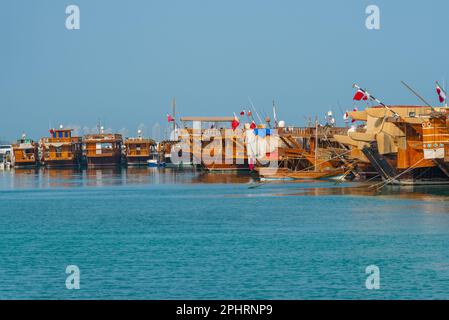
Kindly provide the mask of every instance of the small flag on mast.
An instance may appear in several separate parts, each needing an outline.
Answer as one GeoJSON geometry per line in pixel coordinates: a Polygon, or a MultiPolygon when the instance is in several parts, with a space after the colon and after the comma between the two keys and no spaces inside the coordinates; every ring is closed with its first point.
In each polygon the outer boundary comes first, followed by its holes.
{"type": "Polygon", "coordinates": [[[235,130],[239,125],[240,124],[238,119],[236,115],[235,114],[234,112],[234,119],[231,124],[233,130],[235,130]]]}
{"type": "Polygon", "coordinates": [[[438,95],[439,101],[440,103],[444,103],[446,100],[446,95],[444,91],[442,90],[438,84],[436,84],[436,91],[438,95]]]}
{"type": "Polygon", "coordinates": [[[399,114],[386,105],[378,99],[373,96],[365,90],[361,88],[356,84],[353,84],[353,87],[357,89],[357,91],[353,98],[355,100],[367,100],[374,101],[378,103],[385,108],[391,112],[392,112],[394,118],[398,119],[400,118],[399,114]]]}
{"type": "Polygon", "coordinates": [[[353,98],[353,100],[358,100],[356,101],[364,100],[368,100],[369,95],[363,90],[362,89],[358,89],[353,98]]]}
{"type": "Polygon", "coordinates": [[[174,121],[174,120],[170,114],[167,114],[167,121],[170,122],[174,121]]]}

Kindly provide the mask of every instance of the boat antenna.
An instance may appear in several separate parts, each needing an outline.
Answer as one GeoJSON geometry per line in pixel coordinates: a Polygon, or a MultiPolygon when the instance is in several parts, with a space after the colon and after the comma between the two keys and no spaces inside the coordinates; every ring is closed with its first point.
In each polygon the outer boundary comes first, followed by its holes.
{"type": "Polygon", "coordinates": [[[338,99],[337,101],[337,104],[342,115],[346,114],[345,113],[342,108],[340,103],[338,99]]]}
{"type": "Polygon", "coordinates": [[[433,107],[419,94],[412,88],[406,83],[405,82],[401,80],[401,83],[417,97],[428,106],[432,108],[433,111],[433,107]]]}
{"type": "Polygon", "coordinates": [[[273,99],[273,116],[275,127],[278,127],[278,122],[277,118],[276,109],[275,101],[273,99]]]}
{"type": "Polygon", "coordinates": [[[303,117],[305,120],[306,126],[308,126],[308,116],[307,118],[304,114],[303,117]]]}
{"type": "Polygon", "coordinates": [[[98,118],[97,117],[97,122],[96,127],[98,135],[100,133],[101,123],[100,119],[98,118]]]}
{"type": "Polygon", "coordinates": [[[257,118],[258,118],[260,123],[263,124],[263,122],[259,114],[255,108],[253,103],[250,97],[248,95],[248,99],[254,112],[256,113],[257,118]]]}
{"type": "Polygon", "coordinates": [[[344,118],[346,112],[344,112],[339,101],[340,100],[337,100],[337,104],[341,113],[341,114],[344,118]]]}

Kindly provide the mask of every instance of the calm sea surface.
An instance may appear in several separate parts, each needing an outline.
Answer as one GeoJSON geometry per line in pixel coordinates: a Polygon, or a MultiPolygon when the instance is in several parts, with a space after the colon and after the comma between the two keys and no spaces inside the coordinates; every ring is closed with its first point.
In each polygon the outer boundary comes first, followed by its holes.
{"type": "Polygon", "coordinates": [[[434,299],[449,299],[449,187],[387,188],[377,195],[364,184],[307,181],[302,183],[282,182],[259,183],[247,175],[209,174],[190,171],[144,169],[62,170],[28,170],[0,171],[0,299],[36,298],[41,299],[103,298],[134,299],[353,299],[415,298],[434,299]],[[77,265],[81,272],[81,290],[68,290],[65,285],[67,265],[77,265]],[[380,290],[367,290],[365,268],[374,264],[380,268],[380,290]]]}

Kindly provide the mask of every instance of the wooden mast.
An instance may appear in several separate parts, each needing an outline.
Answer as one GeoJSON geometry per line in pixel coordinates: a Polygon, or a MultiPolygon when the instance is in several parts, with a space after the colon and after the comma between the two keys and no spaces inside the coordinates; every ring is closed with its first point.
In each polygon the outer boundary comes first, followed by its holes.
{"type": "Polygon", "coordinates": [[[176,100],[174,96],[172,101],[173,117],[173,128],[174,136],[175,138],[176,122],[176,100]]]}
{"type": "Polygon", "coordinates": [[[318,120],[316,115],[315,118],[315,152],[314,167],[314,171],[317,171],[317,161],[318,143],[318,120]]]}
{"type": "Polygon", "coordinates": [[[433,110],[433,107],[418,93],[406,83],[403,81],[400,82],[408,89],[417,97],[428,106],[433,110]]]}

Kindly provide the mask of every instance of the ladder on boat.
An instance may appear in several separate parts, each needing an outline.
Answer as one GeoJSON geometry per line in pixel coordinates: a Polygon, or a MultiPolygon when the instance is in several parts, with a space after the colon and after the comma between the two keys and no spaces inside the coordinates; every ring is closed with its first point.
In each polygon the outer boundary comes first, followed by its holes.
{"type": "Polygon", "coordinates": [[[388,162],[378,151],[377,142],[371,142],[369,147],[364,147],[362,150],[363,154],[368,158],[371,164],[381,176],[383,180],[389,180],[397,176],[397,172],[388,162]]]}

